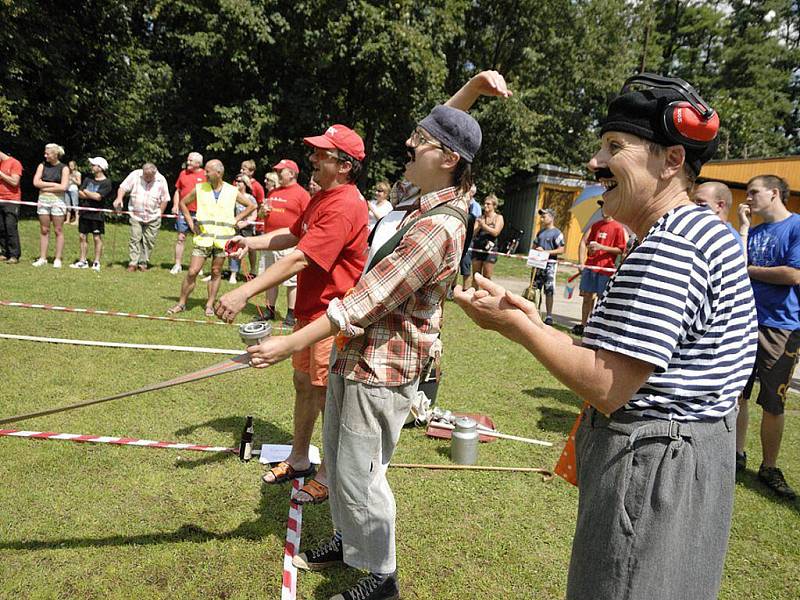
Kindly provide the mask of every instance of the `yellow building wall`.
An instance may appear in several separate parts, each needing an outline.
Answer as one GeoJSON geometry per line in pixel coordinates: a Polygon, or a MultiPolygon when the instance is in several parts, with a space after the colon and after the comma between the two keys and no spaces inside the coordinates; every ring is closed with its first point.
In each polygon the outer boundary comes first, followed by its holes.
{"type": "MultiPolygon", "coordinates": [[[[541,208],[555,208],[557,212],[556,226],[561,230],[565,238],[565,252],[562,256],[564,259],[577,262],[578,258],[578,249],[582,233],[578,222],[569,210],[575,200],[584,189],[580,187],[564,186],[552,184],[540,184],[536,207],[541,208]],[[557,199],[557,204],[552,202],[557,199]]],[[[532,225],[532,230],[536,235],[541,227],[540,218],[537,210],[532,225]]]]}

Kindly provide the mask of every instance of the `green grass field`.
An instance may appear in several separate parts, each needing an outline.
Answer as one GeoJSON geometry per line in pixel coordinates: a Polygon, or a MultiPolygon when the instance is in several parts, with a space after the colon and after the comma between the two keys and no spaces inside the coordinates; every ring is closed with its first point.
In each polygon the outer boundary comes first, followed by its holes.
{"type": "MultiPolygon", "coordinates": [[[[138,448],[0,438],[0,598],[279,598],[289,488],[260,485],[261,466],[228,456],[138,448]]],[[[404,599],[522,598],[563,599],[578,492],[559,478],[545,484],[537,474],[392,470],[389,477],[397,498],[399,575],[404,599]]],[[[291,435],[293,393],[289,363],[264,370],[246,370],[201,382],[1,427],[235,446],[247,414],[255,414],[257,442],[288,442],[291,435]]],[[[581,403],[528,354],[496,334],[479,331],[453,303],[446,304],[444,375],[438,403],[447,409],[488,413],[501,431],[562,443],[581,403]]],[[[2,339],[0,413],[5,416],[112,394],[165,379],[223,360],[223,356],[46,344],[2,339]]],[[[161,314],[176,301],[181,279],[159,267],[146,273],[125,273],[127,226],[109,226],[106,257],[101,273],[66,268],[77,256],[77,232],[68,226],[64,269],[30,267],[38,244],[37,223],[22,221],[23,258],[19,266],[0,264],[0,299],[161,314]]],[[[800,504],[780,501],[758,483],[752,469],[737,483],[733,527],[720,598],[729,599],[794,599],[800,597],[800,504]]],[[[234,328],[63,313],[0,307],[0,332],[66,338],[236,348],[242,345],[234,328]]],[[[480,447],[480,465],[552,467],[560,450],[500,440],[480,447]]],[[[449,443],[426,438],[421,430],[406,430],[395,455],[396,462],[449,463],[449,443]]],[[[360,574],[338,569],[299,576],[298,598],[325,599],[356,581],[360,574]]],[[[800,487],[800,423],[797,396],[791,397],[781,463],[789,481],[800,487]]],[[[329,511],[324,504],[304,509],[303,541],[314,544],[330,535],[329,511]]],[[[161,231],[153,264],[169,268],[175,233],[161,231]]],[[[749,453],[756,469],[760,456],[757,432],[761,411],[753,409],[749,453]]],[[[202,319],[206,287],[199,283],[186,317],[202,319]]],[[[243,321],[256,313],[251,305],[243,321]]]]}

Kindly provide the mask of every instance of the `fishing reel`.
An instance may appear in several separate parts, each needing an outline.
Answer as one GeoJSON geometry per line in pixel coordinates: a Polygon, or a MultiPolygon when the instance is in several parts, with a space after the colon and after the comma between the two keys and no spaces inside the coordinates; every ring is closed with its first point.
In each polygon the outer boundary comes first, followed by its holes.
{"type": "Polygon", "coordinates": [[[239,335],[243,342],[246,346],[259,345],[265,338],[270,336],[272,332],[272,326],[269,322],[263,321],[254,321],[240,325],[239,330],[239,335]]]}

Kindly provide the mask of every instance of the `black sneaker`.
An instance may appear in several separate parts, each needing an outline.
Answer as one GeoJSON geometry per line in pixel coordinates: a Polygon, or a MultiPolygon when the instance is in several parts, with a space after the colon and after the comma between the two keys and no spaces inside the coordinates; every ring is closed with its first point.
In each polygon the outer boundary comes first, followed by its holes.
{"type": "Polygon", "coordinates": [[[743,453],[736,452],[735,460],[736,464],[736,473],[744,472],[746,470],[747,458],[746,452],[741,452],[743,453]]]}
{"type": "Polygon", "coordinates": [[[582,324],[577,324],[571,329],[571,333],[574,335],[578,336],[582,336],[584,332],[584,328],[582,324]]]}
{"type": "Polygon", "coordinates": [[[284,319],[282,323],[285,327],[289,328],[293,328],[294,327],[296,323],[296,319],[293,314],[287,314],[284,319]]]}
{"type": "Polygon", "coordinates": [[[400,597],[396,574],[390,575],[384,579],[378,576],[371,574],[359,580],[355,586],[348,590],[340,594],[334,596],[329,600],[398,600],[400,597]]]}
{"type": "Polygon", "coordinates": [[[552,326],[554,321],[553,320],[552,316],[548,316],[550,315],[546,316],[544,320],[544,324],[547,325],[552,326]]]}
{"type": "Polygon", "coordinates": [[[334,535],[330,540],[307,552],[301,553],[293,557],[292,564],[298,569],[315,571],[320,570],[343,563],[343,551],[341,539],[340,535],[334,535]]]}
{"type": "Polygon", "coordinates": [[[767,467],[762,464],[759,469],[758,474],[758,478],[778,495],[793,501],[797,496],[796,492],[788,485],[781,470],[776,467],[767,467]]]}

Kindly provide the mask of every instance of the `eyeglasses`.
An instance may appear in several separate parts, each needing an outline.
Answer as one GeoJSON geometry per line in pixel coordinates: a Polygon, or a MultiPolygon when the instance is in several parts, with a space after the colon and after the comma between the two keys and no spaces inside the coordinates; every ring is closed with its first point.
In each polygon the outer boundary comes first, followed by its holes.
{"type": "Polygon", "coordinates": [[[428,137],[417,128],[413,131],[409,137],[410,147],[414,149],[421,145],[426,144],[439,149],[449,152],[449,149],[447,148],[439,142],[428,137]]]}

